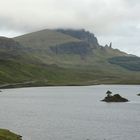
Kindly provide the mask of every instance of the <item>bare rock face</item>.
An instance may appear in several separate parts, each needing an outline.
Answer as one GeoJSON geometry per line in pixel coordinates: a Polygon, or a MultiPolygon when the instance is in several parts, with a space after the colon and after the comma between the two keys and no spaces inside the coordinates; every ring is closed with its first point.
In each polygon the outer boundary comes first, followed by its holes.
{"type": "Polygon", "coordinates": [[[90,33],[90,32],[83,29],[79,30],[68,29],[64,30],[66,29],[58,29],[57,31],[71,36],[81,40],[87,43],[92,47],[90,48],[98,48],[100,46],[97,39],[93,33],[90,33]]]}
{"type": "Polygon", "coordinates": [[[70,42],[72,43],[68,43],[54,46],[50,47],[51,51],[52,51],[57,54],[77,54],[83,56],[85,56],[91,53],[92,51],[92,50],[89,45],[88,43],[84,42],[70,42]]]}
{"type": "Polygon", "coordinates": [[[128,99],[125,98],[120,96],[119,94],[114,94],[116,95],[111,96],[113,95],[107,96],[102,100],[100,101],[109,102],[128,102],[128,99]]]}

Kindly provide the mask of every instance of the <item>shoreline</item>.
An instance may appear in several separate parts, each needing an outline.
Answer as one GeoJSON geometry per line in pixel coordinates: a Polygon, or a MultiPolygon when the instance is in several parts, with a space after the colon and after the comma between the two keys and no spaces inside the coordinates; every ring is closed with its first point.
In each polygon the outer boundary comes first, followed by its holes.
{"type": "Polygon", "coordinates": [[[64,87],[69,86],[67,87],[78,86],[90,86],[105,85],[131,85],[129,86],[133,85],[131,86],[136,85],[140,85],[140,84],[136,84],[124,83],[110,83],[106,84],[108,83],[104,84],[106,83],[96,84],[97,83],[93,84],[38,84],[31,82],[33,83],[29,82],[24,82],[26,83],[18,83],[8,84],[0,85],[0,89],[6,89],[21,88],[36,87],[64,87]]]}

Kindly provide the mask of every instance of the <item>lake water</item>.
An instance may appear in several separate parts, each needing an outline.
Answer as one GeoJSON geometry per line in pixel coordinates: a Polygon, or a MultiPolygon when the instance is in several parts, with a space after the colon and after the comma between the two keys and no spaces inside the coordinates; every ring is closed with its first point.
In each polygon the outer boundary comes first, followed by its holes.
{"type": "Polygon", "coordinates": [[[7,89],[3,90],[0,94],[0,128],[6,128],[16,132],[22,135],[24,140],[88,140],[86,139],[95,140],[140,140],[140,98],[136,94],[140,93],[140,86],[112,85],[101,85],[97,86],[73,87],[47,87],[31,88],[11,89],[7,89]],[[99,101],[103,99],[107,90],[111,90],[114,94],[118,93],[130,100],[130,102],[126,103],[107,103],[99,101]]]}

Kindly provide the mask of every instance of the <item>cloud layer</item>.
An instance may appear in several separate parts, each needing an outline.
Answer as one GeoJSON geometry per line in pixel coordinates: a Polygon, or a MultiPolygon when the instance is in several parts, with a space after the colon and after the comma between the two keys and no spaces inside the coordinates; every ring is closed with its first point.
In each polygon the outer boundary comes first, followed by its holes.
{"type": "Polygon", "coordinates": [[[84,28],[94,33],[98,36],[100,43],[104,45],[106,43],[113,42],[113,46],[120,49],[128,52],[129,53],[133,53],[140,56],[140,42],[138,37],[140,36],[140,2],[137,0],[81,0],[23,0],[3,0],[5,1],[0,0],[1,1],[0,12],[0,35],[4,35],[13,36],[24,33],[38,30],[46,28],[84,28]]]}

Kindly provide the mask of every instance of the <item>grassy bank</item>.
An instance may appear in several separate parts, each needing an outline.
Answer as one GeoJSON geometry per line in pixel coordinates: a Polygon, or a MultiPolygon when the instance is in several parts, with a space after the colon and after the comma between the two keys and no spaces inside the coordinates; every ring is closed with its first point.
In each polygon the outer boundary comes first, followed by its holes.
{"type": "Polygon", "coordinates": [[[23,63],[17,61],[11,60],[0,60],[0,89],[3,88],[29,87],[48,86],[72,86],[70,85],[76,86],[81,85],[85,86],[88,85],[109,84],[140,84],[140,72],[135,72],[123,69],[124,68],[111,67],[108,63],[109,67],[108,65],[109,68],[103,69],[104,68],[98,66],[94,67],[92,66],[62,67],[55,65],[39,65],[35,64],[23,63]]]}
{"type": "Polygon", "coordinates": [[[21,136],[14,133],[8,130],[4,129],[0,129],[0,140],[21,140],[21,136]]]}

